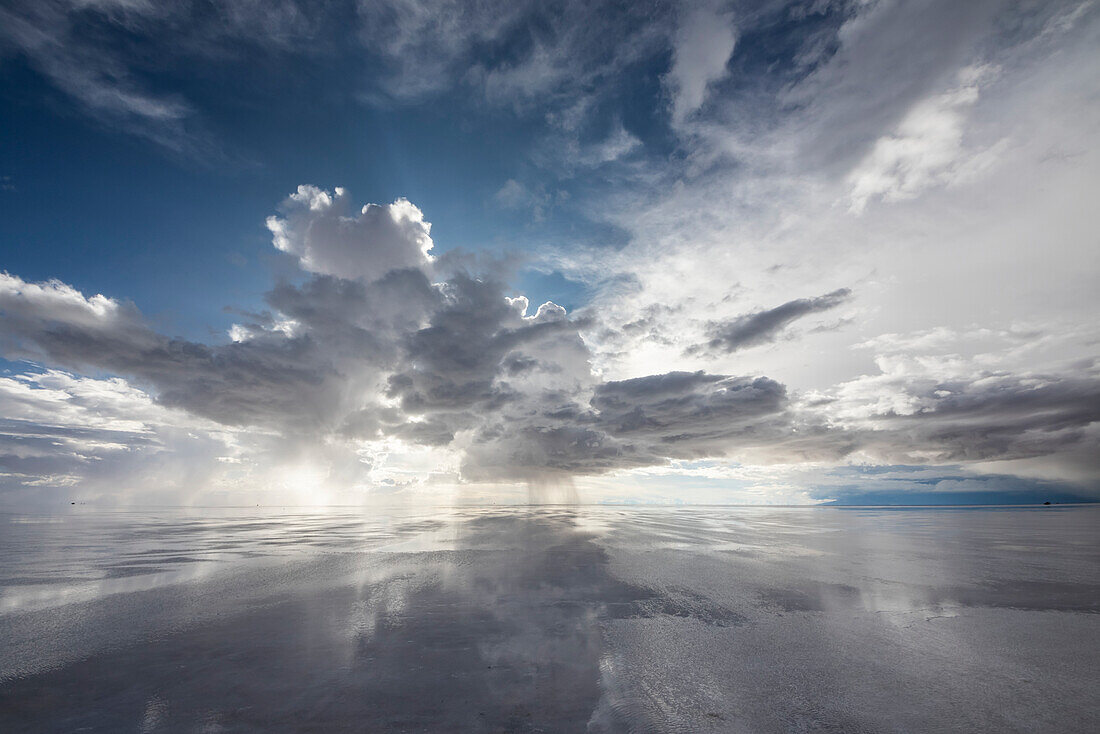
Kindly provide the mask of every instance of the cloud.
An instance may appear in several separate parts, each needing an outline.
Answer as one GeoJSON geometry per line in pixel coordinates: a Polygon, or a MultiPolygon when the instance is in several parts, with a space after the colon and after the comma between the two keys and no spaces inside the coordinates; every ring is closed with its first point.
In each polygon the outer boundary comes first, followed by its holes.
{"type": "Polygon", "coordinates": [[[356,4],[361,21],[360,35],[368,51],[381,56],[386,64],[388,73],[382,80],[385,92],[394,97],[408,99],[438,92],[449,87],[462,70],[459,66],[463,61],[470,63],[468,56],[475,45],[491,43],[504,34],[526,8],[523,3],[497,2],[469,3],[458,0],[430,3],[419,0],[388,0],[384,2],[361,1],[356,4]]]}
{"type": "Polygon", "coordinates": [[[960,86],[920,102],[908,113],[892,134],[879,138],[865,157],[849,175],[851,211],[861,213],[871,199],[879,198],[886,203],[914,198],[922,192],[936,185],[949,185],[977,172],[983,167],[990,164],[1004,141],[998,141],[982,151],[968,152],[964,150],[963,141],[965,114],[977,101],[981,82],[996,74],[995,70],[980,66],[965,68],[958,73],[960,86]]]}
{"type": "Polygon", "coordinates": [[[559,190],[553,194],[547,191],[541,183],[534,190],[514,179],[508,179],[493,196],[495,203],[505,209],[530,211],[533,221],[538,222],[544,221],[548,212],[556,205],[568,199],[567,191],[559,190]]]}
{"type": "Polygon", "coordinates": [[[303,184],[281,204],[282,217],[268,217],[267,224],[277,248],[296,257],[303,270],[351,279],[374,280],[396,269],[425,267],[430,263],[433,244],[430,234],[431,225],[416,206],[402,198],[388,205],[367,204],[356,214],[350,214],[350,203],[345,191],[338,187],[331,193],[303,184]]]}
{"type": "Polygon", "coordinates": [[[163,501],[177,503],[199,489],[221,465],[219,460],[236,454],[233,437],[216,426],[178,411],[158,406],[149,395],[118,378],[100,379],[81,377],[54,369],[0,378],[0,412],[5,416],[0,422],[0,480],[10,501],[13,495],[26,505],[49,503],[71,496],[83,499],[118,498],[134,492],[149,502],[163,501]]]}
{"type": "Polygon", "coordinates": [[[918,357],[894,355],[877,358],[880,373],[849,380],[816,400],[816,408],[829,416],[835,427],[859,436],[858,451],[881,463],[938,463],[1007,462],[1049,456],[1060,456],[1061,470],[1048,470],[1047,478],[1100,479],[1100,465],[1095,448],[1100,432],[1100,372],[1093,366],[1056,373],[1016,373],[985,369],[973,361],[957,357],[918,357]]]}
{"type": "Polygon", "coordinates": [[[531,195],[524,185],[514,179],[510,179],[494,194],[494,198],[502,207],[515,209],[524,205],[530,201],[531,195]]]}
{"type": "Polygon", "coordinates": [[[661,442],[674,442],[704,428],[704,433],[716,428],[721,433],[733,430],[731,418],[751,418],[779,412],[785,399],[785,391],[781,385],[765,378],[749,379],[699,373],[676,372],[604,383],[597,387],[591,404],[600,413],[600,422],[618,435],[639,434],[656,435],[661,442]],[[715,423],[705,426],[699,420],[702,416],[715,423]]]}
{"type": "Polygon", "coordinates": [[[642,141],[636,136],[626,130],[621,121],[618,121],[606,138],[578,152],[577,161],[582,165],[596,167],[622,159],[638,149],[642,146],[642,141]]]}
{"type": "Polygon", "coordinates": [[[709,349],[731,352],[775,341],[791,323],[805,316],[834,309],[847,301],[851,294],[851,289],[844,288],[813,298],[794,299],[774,308],[743,315],[726,322],[708,324],[708,331],[712,337],[708,345],[709,349]]]}
{"type": "Polygon", "coordinates": [[[996,0],[960,4],[938,0],[920,6],[902,3],[880,3],[856,6],[835,33],[836,52],[821,59],[783,92],[782,100],[795,114],[791,121],[797,127],[783,132],[800,133],[798,153],[807,157],[808,164],[820,166],[848,166],[866,150],[908,115],[914,114],[907,132],[917,137],[943,135],[944,119],[971,102],[977,92],[973,78],[961,70],[982,67],[977,60],[982,43],[997,43],[990,37],[997,32],[992,22],[1004,5],[996,0]],[[920,112],[921,105],[936,112],[920,112]]]}
{"type": "Polygon", "coordinates": [[[337,197],[303,187],[290,201],[287,224],[274,227],[273,244],[305,243],[303,267],[342,261],[341,278],[317,273],[299,285],[280,283],[266,295],[272,312],[251,315],[252,321],[232,328],[233,343],[211,345],[169,338],[153,330],[134,306],[98,295],[87,297],[61,282],[29,283],[6,273],[0,279],[0,340],[6,357],[33,359],[70,369],[123,376],[149,392],[158,403],[228,427],[273,436],[284,452],[324,454],[333,462],[337,445],[352,462],[362,443],[390,439],[435,446],[450,444],[458,432],[472,430],[503,405],[537,402],[544,393],[572,394],[590,375],[587,352],[564,308],[545,302],[532,316],[507,301],[504,283],[487,272],[471,277],[454,257],[432,265],[447,281],[433,284],[424,270],[407,264],[427,265],[426,230],[411,204],[363,208],[387,216],[380,227],[376,219],[333,215],[337,197]],[[394,230],[409,237],[390,237],[380,255],[368,233],[393,234],[394,230]]]}
{"type": "Polygon", "coordinates": [[[693,458],[724,453],[737,445],[739,436],[786,431],[784,387],[766,378],[736,378],[699,372],[656,375],[630,380],[599,383],[572,398],[559,392],[543,396],[542,408],[507,411],[482,427],[467,450],[462,472],[477,479],[533,479],[541,475],[564,477],[666,463],[669,458],[693,458]]]}
{"type": "MultiPolygon", "coordinates": [[[[35,359],[57,367],[117,375],[100,384],[132,396],[142,407],[129,413],[182,410],[207,427],[264,438],[244,457],[253,464],[273,452],[323,461],[327,476],[364,483],[378,461],[370,445],[394,441],[441,450],[448,465],[456,455],[464,481],[536,481],[715,457],[766,463],[860,460],[913,463],[1008,461],[1071,454],[1086,476],[1100,471],[1089,453],[1100,417],[1100,376],[993,372],[959,359],[879,356],[880,375],[864,375],[823,393],[794,394],[775,378],[678,371],[614,380],[598,375],[582,332],[590,324],[547,302],[530,315],[526,297],[508,297],[506,282],[490,271],[469,272],[461,259],[428,260],[428,226],[412,203],[367,207],[348,217],[348,195],[303,186],[283,204],[284,217],[271,226],[274,245],[297,256],[308,276],[301,284],[279,283],[265,297],[271,309],[234,328],[235,342],[210,345],[165,337],[152,329],[134,306],[102,295],[86,296],[61,282],[29,283],[11,274],[0,275],[0,337],[5,356],[35,359]]],[[[794,320],[841,306],[851,293],[841,289],[714,325],[713,350],[731,351],[775,340],[794,320]]],[[[54,467],[27,447],[47,453],[42,435],[72,447],[80,420],[47,430],[42,409],[22,417],[13,406],[7,414],[22,422],[8,437],[25,448],[6,459],[12,476],[80,476],[82,463],[68,458],[54,467]]],[[[82,428],[103,434],[83,437],[103,451],[149,445],[146,420],[103,422],[88,413],[82,428]]],[[[66,394],[29,393],[46,378],[20,378],[7,389],[11,406],[49,400],[75,407],[72,377],[66,394]]],[[[894,350],[953,344],[956,337],[943,330],[923,335],[886,334],[866,345],[894,350]]],[[[653,318],[670,311],[648,309],[653,318]]]]}
{"type": "MultiPolygon", "coordinates": [[[[550,123],[555,148],[564,150],[579,145],[579,136],[598,116],[600,101],[618,94],[624,71],[666,51],[676,4],[667,2],[646,5],[555,0],[550,2],[384,0],[380,2],[359,1],[360,37],[366,53],[379,63],[366,96],[374,102],[408,104],[443,97],[510,110],[534,124],[538,119],[550,123]]],[[[601,152],[607,155],[631,141],[619,138],[601,152]]]]}
{"type": "Polygon", "coordinates": [[[9,322],[14,325],[13,331],[34,327],[40,323],[63,322],[93,328],[104,323],[126,323],[136,318],[136,312],[115,300],[106,297],[100,294],[87,298],[73,287],[56,280],[39,283],[28,283],[17,277],[4,272],[0,276],[0,306],[9,322]]]}
{"type": "Polygon", "coordinates": [[[0,12],[0,46],[22,54],[61,91],[71,97],[89,114],[103,121],[143,135],[177,151],[187,144],[186,119],[193,115],[193,109],[180,98],[148,92],[133,76],[125,62],[110,51],[86,40],[78,33],[80,15],[101,16],[111,26],[124,28],[148,16],[155,18],[158,14],[152,6],[143,4],[104,3],[83,5],[55,2],[17,4],[0,12]]]}
{"type": "MultiPolygon", "coordinates": [[[[554,267],[595,294],[586,311],[599,314],[606,331],[586,333],[597,369],[612,379],[665,370],[766,374],[796,391],[821,390],[876,370],[869,353],[851,347],[881,334],[905,334],[940,326],[957,331],[1061,331],[1067,335],[1053,350],[1045,344],[1011,360],[1011,372],[1043,372],[1055,354],[1066,361],[1096,356],[1079,304],[1094,302],[1095,270],[1087,250],[1090,215],[1080,192],[1096,189],[1096,97],[1082,92],[1095,86],[1096,5],[1082,14],[1079,3],[1056,3],[1025,13],[998,3],[930,3],[819,4],[813,13],[793,25],[790,13],[738,12],[739,42],[726,79],[711,87],[707,103],[684,122],[691,135],[678,137],[684,158],[649,162],[633,187],[619,184],[610,196],[584,198],[585,214],[621,231],[621,247],[564,248],[554,254],[554,267]],[[753,309],[831,291],[840,284],[859,292],[858,312],[839,306],[827,320],[853,319],[842,330],[820,331],[813,316],[773,334],[770,349],[709,347],[719,328],[753,315],[753,309]],[[909,119],[923,119],[906,143],[859,217],[851,211],[854,171],[860,171],[880,140],[893,140],[909,119]],[[781,38],[790,53],[766,53],[781,38]],[[888,206],[876,206],[890,191],[900,195],[888,206]],[[656,303],[668,308],[650,318],[645,311],[656,303]]],[[[964,341],[954,348],[967,355],[972,347],[964,341]]]]}
{"type": "Polygon", "coordinates": [[[173,153],[204,161],[225,157],[203,123],[201,113],[182,94],[160,90],[151,79],[165,61],[183,59],[190,66],[198,59],[222,59],[235,53],[243,40],[254,45],[289,48],[314,35],[315,25],[293,0],[224,0],[216,3],[198,2],[155,3],[141,0],[16,0],[0,9],[0,58],[17,53],[58,90],[71,99],[83,113],[109,127],[142,137],[173,153]]]}
{"type": "Polygon", "coordinates": [[[692,113],[700,108],[706,100],[708,87],[726,75],[726,67],[736,45],[737,35],[731,14],[719,11],[712,7],[702,6],[687,11],[681,19],[673,40],[673,63],[665,79],[672,93],[672,119],[674,125],[679,125],[692,113]]]}
{"type": "Polygon", "coordinates": [[[624,381],[602,381],[591,369],[591,354],[580,333],[587,322],[573,319],[563,308],[548,301],[529,316],[527,298],[508,298],[506,283],[487,272],[472,274],[450,262],[432,263],[434,275],[447,278],[433,284],[422,266],[428,266],[421,216],[394,218],[386,207],[363,207],[387,216],[382,233],[411,231],[415,236],[391,238],[379,257],[369,234],[379,229],[376,220],[339,215],[348,197],[302,186],[283,206],[286,217],[272,227],[274,245],[298,254],[304,270],[341,259],[340,276],[316,273],[301,284],[279,283],[266,297],[271,310],[233,328],[234,341],[216,346],[165,337],[151,329],[134,306],[98,295],[88,297],[61,283],[34,284],[5,273],[0,291],[4,353],[64,367],[122,376],[149,391],[157,403],[236,430],[259,431],[284,447],[312,445],[315,454],[342,444],[353,455],[359,442],[392,440],[454,449],[463,456],[462,471],[466,479],[532,479],[540,473],[587,473],[726,452],[746,437],[754,444],[787,431],[784,388],[773,380],[675,372],[624,381]]]}
{"type": "Polygon", "coordinates": [[[330,387],[337,374],[330,361],[315,351],[309,337],[288,338],[270,333],[267,337],[218,347],[165,337],[150,329],[136,308],[99,295],[86,298],[70,287],[56,282],[41,284],[27,283],[13,275],[0,275],[0,311],[5,315],[0,337],[7,355],[38,360],[72,369],[105,371],[157,386],[161,402],[231,425],[286,425],[286,420],[317,424],[334,398],[330,387]]]}
{"type": "MultiPolygon", "coordinates": [[[[547,369],[546,357],[536,351],[533,361],[524,362],[531,346],[554,340],[563,333],[576,340],[576,325],[570,323],[563,309],[553,304],[543,304],[534,317],[526,318],[503,297],[503,283],[457,274],[444,287],[442,305],[432,316],[426,326],[408,335],[404,344],[410,368],[394,373],[389,380],[388,395],[400,399],[402,407],[409,413],[454,412],[483,408],[491,409],[513,399],[509,382],[499,380],[503,366],[514,372],[516,365],[527,364],[532,368],[547,369]]],[[[454,417],[459,421],[473,416],[454,417]]]]}

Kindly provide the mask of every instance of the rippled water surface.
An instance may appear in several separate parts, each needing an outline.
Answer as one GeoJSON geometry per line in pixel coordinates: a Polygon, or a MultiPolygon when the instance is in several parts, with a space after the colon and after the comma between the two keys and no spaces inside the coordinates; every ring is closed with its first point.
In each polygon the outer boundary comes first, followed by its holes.
{"type": "Polygon", "coordinates": [[[0,515],[0,732],[308,731],[659,732],[1100,731],[1100,507],[904,509],[778,508],[618,508],[588,506],[367,511],[230,511],[68,512],[50,516],[0,515]]]}

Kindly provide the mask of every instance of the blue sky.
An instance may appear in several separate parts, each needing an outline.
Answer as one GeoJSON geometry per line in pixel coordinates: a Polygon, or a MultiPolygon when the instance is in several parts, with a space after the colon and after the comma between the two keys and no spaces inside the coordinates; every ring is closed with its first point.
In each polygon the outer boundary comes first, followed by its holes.
{"type": "Polygon", "coordinates": [[[0,268],[7,274],[0,306],[4,414],[2,492],[6,502],[53,502],[72,497],[110,503],[233,501],[358,502],[365,499],[524,497],[551,489],[593,500],[799,502],[985,497],[1005,501],[1099,496],[1100,377],[1096,349],[1097,242],[1090,204],[1097,190],[1097,11],[1089,3],[809,2],[508,3],[404,0],[259,3],[243,0],[161,6],[142,0],[53,0],[0,7],[0,268]]]}

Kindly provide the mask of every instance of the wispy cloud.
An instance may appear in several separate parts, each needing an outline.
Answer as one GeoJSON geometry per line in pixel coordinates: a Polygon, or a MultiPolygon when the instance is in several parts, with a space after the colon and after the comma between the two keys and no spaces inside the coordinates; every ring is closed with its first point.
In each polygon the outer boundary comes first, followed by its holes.
{"type": "Polygon", "coordinates": [[[150,78],[157,65],[141,50],[141,43],[154,43],[159,62],[166,57],[186,58],[223,57],[227,46],[244,40],[283,48],[309,36],[314,28],[293,0],[263,3],[252,0],[227,0],[212,4],[193,2],[166,4],[132,0],[44,0],[12,3],[0,9],[0,51],[20,55],[84,113],[102,124],[149,140],[174,154],[204,162],[224,157],[219,144],[204,124],[202,112],[179,92],[161,88],[150,78]]]}

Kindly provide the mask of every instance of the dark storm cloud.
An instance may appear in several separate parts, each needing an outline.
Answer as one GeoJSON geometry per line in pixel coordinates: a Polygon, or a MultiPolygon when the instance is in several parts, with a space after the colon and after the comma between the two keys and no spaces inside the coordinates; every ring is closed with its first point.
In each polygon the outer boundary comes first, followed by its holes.
{"type": "Polygon", "coordinates": [[[791,323],[806,316],[835,308],[845,302],[851,295],[850,289],[843,288],[818,297],[792,300],[774,308],[740,316],[727,322],[709,324],[708,331],[712,338],[707,346],[712,350],[730,352],[775,341],[791,323]]]}
{"type": "MultiPolygon", "coordinates": [[[[266,301],[283,318],[305,326],[310,334],[344,359],[367,360],[374,364],[392,365],[399,355],[394,342],[419,328],[442,303],[442,295],[431,284],[424,272],[414,269],[404,269],[391,272],[370,284],[328,276],[315,277],[298,286],[283,282],[277,285],[266,295],[266,301]]],[[[267,313],[265,323],[256,325],[261,329],[268,328],[279,319],[267,313]]]]}
{"type": "Polygon", "coordinates": [[[362,438],[393,434],[429,446],[449,443],[455,432],[478,424],[478,411],[495,411],[518,395],[511,383],[547,374],[559,377],[576,366],[587,369],[586,355],[576,327],[558,306],[546,305],[527,318],[504,298],[504,283],[457,272],[445,283],[433,286],[421,270],[396,270],[368,283],[317,275],[301,285],[279,284],[266,297],[276,314],[255,314],[232,344],[210,345],[165,337],[150,329],[136,308],[101,297],[87,298],[61,283],[31,284],[5,274],[0,288],[1,338],[7,356],[36,359],[68,368],[124,375],[153,390],[160,402],[227,425],[271,428],[292,434],[331,431],[362,438]],[[398,401],[400,408],[379,404],[384,393],[398,401]],[[553,353],[560,351],[566,364],[554,362],[553,353]]]}
{"type": "Polygon", "coordinates": [[[509,399],[506,386],[494,384],[502,373],[513,374],[537,367],[538,361],[517,351],[532,343],[562,335],[576,339],[577,326],[554,309],[543,309],[534,318],[524,319],[504,298],[504,285],[500,282],[478,280],[466,274],[457,274],[446,286],[446,304],[432,316],[427,326],[410,334],[405,342],[407,360],[411,367],[390,377],[390,395],[401,398],[403,408],[413,413],[470,408],[480,404],[489,407],[509,399]]]}
{"type": "Polygon", "coordinates": [[[787,398],[783,385],[766,378],[742,378],[702,373],[677,372],[595,384],[586,403],[547,399],[541,412],[508,415],[506,420],[493,421],[480,431],[463,467],[464,473],[481,478],[533,478],[540,473],[583,474],[662,463],[670,458],[684,459],[723,454],[739,443],[754,443],[788,434],[792,418],[787,413],[787,398]]]}
{"type": "Polygon", "coordinates": [[[682,443],[693,447],[709,441],[730,438],[746,430],[751,430],[765,417],[778,417],[786,406],[786,391],[782,385],[767,378],[746,378],[700,373],[675,372],[601,384],[596,389],[590,405],[599,412],[599,422],[610,432],[619,437],[643,438],[650,442],[668,445],[682,443]]]}

